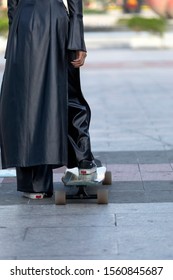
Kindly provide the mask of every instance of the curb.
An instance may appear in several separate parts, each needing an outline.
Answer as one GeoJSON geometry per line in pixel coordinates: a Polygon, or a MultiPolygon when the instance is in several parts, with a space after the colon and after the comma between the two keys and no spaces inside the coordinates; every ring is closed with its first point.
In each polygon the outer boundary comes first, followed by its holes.
{"type": "Polygon", "coordinates": [[[86,32],[85,35],[85,39],[87,47],[90,48],[94,49],[99,48],[121,48],[142,49],[173,49],[173,32],[169,32],[165,33],[163,37],[162,37],[146,32],[96,32],[98,33],[93,32],[86,32]]]}
{"type": "MultiPolygon", "coordinates": [[[[142,49],[173,49],[173,32],[169,32],[165,33],[162,37],[146,32],[119,32],[109,31],[111,32],[85,32],[85,38],[86,44],[88,49],[107,48],[121,48],[142,49]]],[[[6,48],[7,39],[3,37],[0,37],[0,52],[4,52],[6,48]]]]}

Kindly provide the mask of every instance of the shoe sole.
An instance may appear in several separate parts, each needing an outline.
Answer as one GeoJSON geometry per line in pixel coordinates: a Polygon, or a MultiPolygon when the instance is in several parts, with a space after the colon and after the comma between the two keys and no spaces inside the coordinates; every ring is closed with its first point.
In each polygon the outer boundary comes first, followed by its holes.
{"type": "Polygon", "coordinates": [[[30,199],[43,199],[44,198],[44,194],[42,193],[23,193],[23,196],[30,199]]]}

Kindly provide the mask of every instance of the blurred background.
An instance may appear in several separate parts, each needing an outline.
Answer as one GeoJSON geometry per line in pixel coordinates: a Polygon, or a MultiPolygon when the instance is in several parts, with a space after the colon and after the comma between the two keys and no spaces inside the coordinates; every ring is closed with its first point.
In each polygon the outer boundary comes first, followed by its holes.
{"type": "MultiPolygon", "coordinates": [[[[101,32],[105,31],[110,32],[118,32],[113,34],[114,40],[119,41],[120,45],[123,41],[125,45],[134,44],[144,47],[149,44],[152,47],[156,47],[164,44],[167,47],[173,48],[172,37],[170,41],[166,32],[172,31],[173,27],[173,0],[102,0],[83,0],[85,32],[101,32]],[[149,35],[150,42],[147,42],[146,35],[149,35]],[[125,33],[126,32],[136,32],[135,34],[125,33]],[[130,36],[133,42],[128,42],[130,36]],[[135,37],[140,35],[140,40],[135,37]],[[146,33],[141,35],[141,32],[148,32],[146,33]],[[151,41],[151,35],[155,35],[154,36],[151,41]],[[163,40],[164,35],[166,37],[164,41],[163,40]],[[119,32],[125,32],[122,34],[119,32]]],[[[6,8],[7,4],[7,0],[0,0],[0,37],[1,35],[0,44],[0,50],[4,48],[5,43],[5,37],[7,37],[8,27],[7,13],[6,8]]],[[[67,0],[63,0],[66,6],[67,0]]]]}
{"type": "MultiPolygon", "coordinates": [[[[107,29],[118,30],[131,29],[140,31],[145,30],[162,33],[166,27],[165,25],[163,28],[163,22],[157,20],[161,18],[167,20],[167,27],[172,23],[171,19],[173,16],[173,0],[109,0],[83,0],[85,26],[86,30],[93,29],[107,29]]],[[[7,2],[6,0],[0,0],[0,7],[1,11],[0,18],[0,33],[3,34],[8,31],[7,30],[6,10],[7,2]]],[[[67,0],[64,0],[65,5],[66,4],[67,0]]]]}

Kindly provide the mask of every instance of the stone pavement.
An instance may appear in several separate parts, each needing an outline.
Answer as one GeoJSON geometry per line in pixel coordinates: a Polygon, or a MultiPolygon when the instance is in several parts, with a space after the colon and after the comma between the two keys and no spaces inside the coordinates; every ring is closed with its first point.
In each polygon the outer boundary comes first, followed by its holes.
{"type": "MultiPolygon", "coordinates": [[[[55,206],[54,198],[37,201],[33,201],[22,197],[16,190],[15,170],[7,170],[0,173],[0,259],[152,259],[173,259],[173,251],[173,134],[173,50],[147,50],[115,49],[89,48],[86,66],[81,70],[82,85],[83,91],[91,107],[92,113],[91,129],[90,129],[93,151],[95,156],[103,161],[112,172],[113,176],[113,184],[109,188],[109,205],[98,205],[93,201],[70,201],[66,206],[55,206]]],[[[61,169],[54,172],[54,185],[56,189],[62,186],[60,179],[65,169],[61,169]]],[[[2,75],[4,61],[1,55],[0,62],[0,70],[2,75]]]]}

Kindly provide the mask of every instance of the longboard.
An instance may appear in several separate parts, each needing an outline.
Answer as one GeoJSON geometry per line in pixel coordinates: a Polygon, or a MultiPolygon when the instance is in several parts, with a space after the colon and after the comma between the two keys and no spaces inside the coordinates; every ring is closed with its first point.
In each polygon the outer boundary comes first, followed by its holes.
{"type": "Polygon", "coordinates": [[[66,204],[66,199],[97,199],[97,203],[102,204],[108,204],[108,188],[104,187],[106,185],[111,185],[112,183],[111,172],[106,170],[106,167],[102,166],[98,166],[100,167],[97,167],[97,172],[94,173],[90,175],[79,175],[79,172],[77,167],[72,169],[67,169],[63,177],[62,176],[62,181],[66,187],[72,187],[76,186],[77,190],[78,191],[74,194],[69,195],[65,189],[61,190],[57,190],[55,193],[55,203],[58,205],[66,204]],[[97,188],[97,194],[88,194],[86,190],[87,187],[98,186],[99,186],[100,184],[100,186],[101,187],[97,188]]]}

